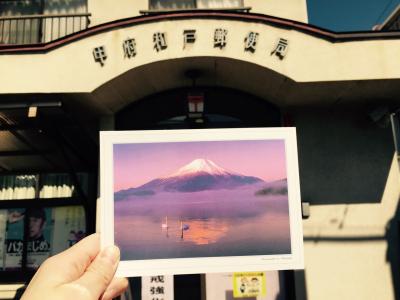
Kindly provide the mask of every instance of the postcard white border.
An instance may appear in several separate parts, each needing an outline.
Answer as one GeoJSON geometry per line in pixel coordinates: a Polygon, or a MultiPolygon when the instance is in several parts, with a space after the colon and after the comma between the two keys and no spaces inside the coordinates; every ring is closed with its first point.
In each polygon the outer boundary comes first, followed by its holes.
{"type": "Polygon", "coordinates": [[[143,276],[226,272],[257,271],[299,269],[304,268],[302,223],[300,190],[297,149],[296,129],[292,127],[284,127],[280,128],[254,128],[210,129],[175,130],[139,131],[105,131],[100,133],[100,218],[101,246],[105,247],[114,244],[114,195],[113,144],[177,142],[208,141],[271,140],[285,140],[288,189],[290,228],[292,254],[284,255],[268,255],[179,258],[121,261],[117,271],[117,276],[143,276]]]}

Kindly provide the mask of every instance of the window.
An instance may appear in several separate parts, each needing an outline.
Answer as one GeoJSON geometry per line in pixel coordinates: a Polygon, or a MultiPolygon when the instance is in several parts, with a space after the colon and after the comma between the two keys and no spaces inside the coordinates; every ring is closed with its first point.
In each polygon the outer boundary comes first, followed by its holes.
{"type": "Polygon", "coordinates": [[[150,10],[176,9],[203,9],[224,8],[234,8],[243,7],[243,0],[150,0],[150,10]]]}
{"type": "Polygon", "coordinates": [[[0,44],[22,44],[23,36],[30,43],[37,43],[39,40],[39,33],[40,23],[38,19],[33,20],[29,19],[29,27],[22,24],[21,16],[32,15],[39,15],[43,11],[39,0],[28,1],[24,1],[4,1],[0,2],[0,18],[1,16],[0,25],[0,44]]]}
{"type": "MultiPolygon", "coordinates": [[[[69,174],[61,173],[54,173],[56,174],[24,175],[0,175],[0,200],[10,200],[44,198],[64,198],[73,197],[77,195],[74,182],[69,174]]],[[[78,182],[80,183],[83,193],[87,194],[88,188],[88,173],[79,173],[76,174],[78,182]]]]}
{"type": "Polygon", "coordinates": [[[235,7],[235,8],[244,6],[243,5],[243,0],[197,0],[197,8],[230,8],[235,7]]]}
{"type": "Polygon", "coordinates": [[[87,28],[89,23],[87,9],[87,0],[72,0],[66,1],[44,0],[8,0],[4,1],[0,1],[0,44],[27,44],[44,43],[87,28]]]}

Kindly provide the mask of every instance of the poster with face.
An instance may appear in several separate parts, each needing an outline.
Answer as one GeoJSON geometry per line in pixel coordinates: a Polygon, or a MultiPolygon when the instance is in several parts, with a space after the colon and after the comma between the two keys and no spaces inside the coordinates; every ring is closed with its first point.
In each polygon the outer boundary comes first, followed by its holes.
{"type": "Polygon", "coordinates": [[[122,276],[133,276],[240,271],[294,269],[303,267],[302,230],[295,128],[254,128],[250,129],[229,129],[111,132],[101,133],[101,196],[103,217],[101,230],[103,246],[117,244],[121,251],[121,262],[117,273],[122,276]]]}
{"type": "Polygon", "coordinates": [[[52,208],[28,208],[25,213],[28,224],[27,243],[27,267],[32,268],[38,268],[42,262],[50,256],[52,251],[52,240],[53,226],[54,222],[52,212],[52,208]]]}
{"type": "Polygon", "coordinates": [[[283,300],[288,298],[285,295],[285,287],[283,274],[280,274],[279,271],[270,271],[266,272],[250,272],[228,273],[221,273],[205,274],[206,285],[206,299],[209,300],[243,300],[247,299],[258,300],[283,300]]]}
{"type": "Polygon", "coordinates": [[[55,207],[0,210],[0,269],[12,270],[21,268],[24,244],[24,239],[26,239],[27,247],[27,268],[36,269],[49,257],[67,249],[86,236],[86,221],[84,208],[81,206],[66,206],[64,207],[55,207]],[[24,235],[24,228],[28,231],[24,235]]]}

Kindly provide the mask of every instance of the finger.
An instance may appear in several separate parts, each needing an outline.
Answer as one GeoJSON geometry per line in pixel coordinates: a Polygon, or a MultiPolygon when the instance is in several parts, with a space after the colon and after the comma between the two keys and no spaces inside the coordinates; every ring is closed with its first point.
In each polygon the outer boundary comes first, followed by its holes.
{"type": "Polygon", "coordinates": [[[106,290],[101,298],[101,300],[110,300],[119,296],[128,288],[129,284],[127,279],[125,278],[114,278],[106,290]]]}
{"type": "Polygon", "coordinates": [[[94,299],[98,299],[104,292],[108,286],[111,282],[113,278],[117,268],[120,256],[119,249],[115,246],[109,246],[100,252],[82,276],[78,279],[75,282],[88,290],[92,295],[94,299]]]}
{"type": "Polygon", "coordinates": [[[53,280],[63,283],[71,282],[81,277],[94,259],[95,259],[100,250],[100,239],[99,234],[93,234],[83,239],[70,248],[52,257],[45,262],[43,266],[48,272],[53,274],[53,280]]]}

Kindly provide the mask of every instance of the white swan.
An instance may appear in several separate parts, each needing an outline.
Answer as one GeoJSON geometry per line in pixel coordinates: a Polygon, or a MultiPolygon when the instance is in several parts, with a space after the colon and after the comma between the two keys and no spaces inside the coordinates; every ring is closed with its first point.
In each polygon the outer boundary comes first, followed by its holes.
{"type": "Polygon", "coordinates": [[[168,220],[166,215],[165,219],[165,223],[162,223],[161,227],[165,229],[169,228],[168,227],[168,220]]]}

